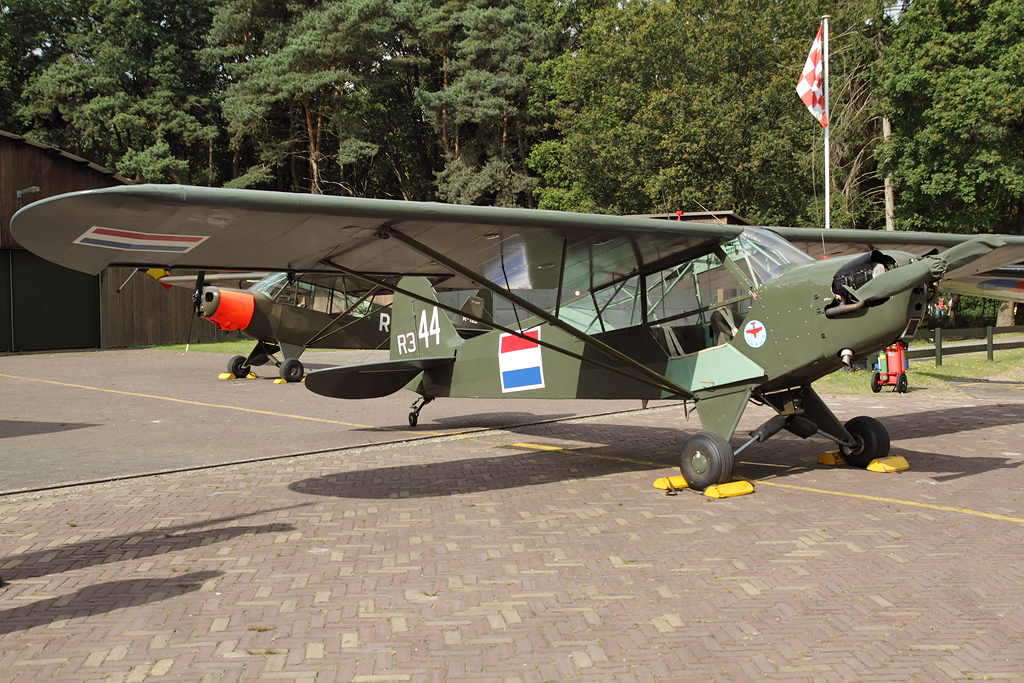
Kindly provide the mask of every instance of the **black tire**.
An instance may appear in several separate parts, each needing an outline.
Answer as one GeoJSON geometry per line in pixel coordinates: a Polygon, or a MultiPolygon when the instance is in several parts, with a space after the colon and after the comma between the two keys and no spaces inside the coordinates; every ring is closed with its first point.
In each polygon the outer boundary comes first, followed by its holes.
{"type": "Polygon", "coordinates": [[[246,362],[247,358],[240,355],[236,355],[229,360],[228,367],[228,372],[232,374],[237,378],[244,378],[248,376],[251,368],[246,362]]]}
{"type": "Polygon", "coordinates": [[[289,383],[300,382],[304,375],[304,368],[302,364],[298,359],[287,359],[280,365],[280,377],[289,383]]]}
{"type": "Polygon", "coordinates": [[[890,447],[890,439],[887,430],[877,419],[861,415],[850,420],[844,426],[858,444],[855,448],[841,447],[843,457],[846,462],[852,466],[865,469],[873,460],[888,456],[890,447]]]}
{"type": "Polygon", "coordinates": [[[688,439],[683,446],[680,467],[681,473],[690,488],[701,492],[709,486],[725,483],[731,479],[734,465],[733,449],[727,441],[719,435],[711,432],[700,432],[688,439]]]}
{"type": "Polygon", "coordinates": [[[416,427],[418,422],[418,414],[414,412],[410,412],[409,417],[408,415],[408,420],[410,427],[416,427]]]}
{"type": "Polygon", "coordinates": [[[882,385],[881,381],[881,377],[879,372],[874,372],[871,379],[871,388],[874,393],[879,393],[882,385]]]}
{"type": "Polygon", "coordinates": [[[907,377],[905,373],[900,373],[897,378],[896,391],[899,393],[905,393],[908,389],[908,381],[907,377]]]}

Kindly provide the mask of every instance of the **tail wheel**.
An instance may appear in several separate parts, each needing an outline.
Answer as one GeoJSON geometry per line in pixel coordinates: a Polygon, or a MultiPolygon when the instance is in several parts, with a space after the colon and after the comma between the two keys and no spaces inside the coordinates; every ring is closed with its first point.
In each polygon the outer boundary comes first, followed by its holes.
{"type": "Polygon", "coordinates": [[[683,447],[680,467],[681,473],[690,488],[697,491],[702,491],[709,486],[725,483],[731,479],[734,465],[733,449],[727,441],[719,435],[711,432],[700,432],[686,441],[683,447]]]}
{"type": "Polygon", "coordinates": [[[878,420],[865,416],[860,416],[852,419],[843,425],[853,438],[856,444],[853,448],[841,447],[844,460],[854,467],[865,468],[874,460],[888,456],[890,445],[890,440],[887,430],[878,420]]]}
{"type": "Polygon", "coordinates": [[[246,356],[236,355],[229,360],[228,367],[228,372],[232,374],[237,378],[244,378],[248,376],[251,368],[246,362],[246,356]]]}
{"type": "Polygon", "coordinates": [[[874,393],[879,393],[882,385],[881,381],[881,377],[879,372],[875,372],[872,376],[871,381],[871,388],[874,393]]]}
{"type": "Polygon", "coordinates": [[[304,368],[302,364],[298,359],[292,358],[284,361],[280,367],[280,377],[289,383],[300,382],[304,374],[304,368]]]}

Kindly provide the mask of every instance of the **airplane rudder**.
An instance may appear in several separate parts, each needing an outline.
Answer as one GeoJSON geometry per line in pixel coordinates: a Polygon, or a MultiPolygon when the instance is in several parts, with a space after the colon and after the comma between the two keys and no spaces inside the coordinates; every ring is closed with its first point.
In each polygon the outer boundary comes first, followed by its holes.
{"type": "Polygon", "coordinates": [[[414,358],[439,357],[454,355],[454,350],[462,341],[444,310],[438,306],[434,290],[425,277],[405,277],[399,283],[397,288],[422,297],[425,301],[396,290],[392,310],[391,359],[396,360],[414,358]]]}

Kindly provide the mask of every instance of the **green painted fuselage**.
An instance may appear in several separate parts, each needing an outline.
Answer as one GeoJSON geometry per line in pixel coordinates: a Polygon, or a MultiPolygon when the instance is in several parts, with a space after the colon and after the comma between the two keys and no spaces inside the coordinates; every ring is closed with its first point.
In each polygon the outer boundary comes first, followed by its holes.
{"type": "MultiPolygon", "coordinates": [[[[855,360],[864,358],[900,337],[912,317],[921,317],[924,304],[923,292],[905,291],[884,302],[835,319],[828,319],[823,311],[833,299],[832,277],[847,258],[794,264],[778,278],[755,291],[752,305],[731,342],[672,356],[662,342],[659,327],[641,325],[594,334],[595,339],[621,351],[702,400],[739,391],[758,394],[805,385],[842,367],[841,350],[852,349],[855,360]]],[[[502,361],[502,345],[518,346],[509,335],[494,331],[468,339],[459,338],[443,313],[431,304],[396,295],[393,317],[394,333],[391,344],[391,358],[395,361],[434,357],[455,357],[454,363],[427,371],[407,387],[427,396],[442,397],[585,399],[660,399],[684,397],[548,348],[512,352],[527,356],[512,364],[502,361]],[[525,364],[533,373],[524,387],[503,382],[509,367],[525,364]]],[[[535,330],[542,341],[636,376],[636,370],[552,325],[523,319],[522,330],[535,330]]],[[[418,283],[415,289],[426,298],[433,296],[428,284],[418,283]]],[[[910,255],[890,253],[904,264],[910,255]]],[[[412,278],[403,285],[412,288],[412,278]]]]}

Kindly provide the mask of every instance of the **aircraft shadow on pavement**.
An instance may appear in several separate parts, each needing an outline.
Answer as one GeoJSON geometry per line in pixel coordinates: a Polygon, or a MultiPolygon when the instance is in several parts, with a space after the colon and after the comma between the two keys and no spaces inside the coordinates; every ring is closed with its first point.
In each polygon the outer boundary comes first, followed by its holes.
{"type": "Polygon", "coordinates": [[[14,420],[0,420],[0,438],[10,438],[55,433],[73,430],[101,426],[96,423],[41,422],[14,420]]]}
{"type": "Polygon", "coordinates": [[[588,455],[551,451],[532,451],[526,448],[496,446],[491,449],[501,454],[452,461],[357,470],[306,479],[288,485],[293,492],[319,496],[370,499],[438,497],[529,486],[640,470],[663,469],[662,465],[652,465],[603,458],[601,451],[608,450],[607,458],[620,457],[621,449],[588,449],[588,455]]]}
{"type": "Polygon", "coordinates": [[[155,601],[177,597],[198,590],[204,582],[222,575],[219,571],[208,570],[188,573],[162,579],[146,578],[114,581],[90,585],[70,594],[23,604],[0,612],[0,636],[50,624],[58,620],[86,616],[94,616],[155,601]]]}
{"type": "Polygon", "coordinates": [[[267,510],[253,513],[143,531],[136,531],[116,536],[90,539],[71,544],[45,548],[17,555],[4,556],[0,559],[5,566],[18,561],[16,565],[0,571],[0,581],[7,582],[44,576],[121,561],[123,553],[131,551],[133,560],[199,547],[205,542],[220,542],[249,534],[276,533],[294,531],[294,527],[287,523],[271,523],[259,525],[223,526],[235,520],[276,511],[267,510]]]}
{"type": "MultiPolygon", "coordinates": [[[[685,439],[700,430],[699,422],[688,423],[685,429],[646,426],[628,427],[613,424],[565,422],[508,426],[508,431],[528,437],[549,438],[587,444],[576,448],[581,454],[520,449],[517,455],[510,447],[494,446],[495,455],[444,462],[407,465],[338,473],[296,482],[288,487],[295,492],[321,496],[371,499],[442,496],[497,489],[505,489],[624,472],[677,467],[679,454],[685,439]]],[[[833,448],[832,443],[818,438],[804,440],[784,433],[765,444],[754,444],[739,456],[734,476],[754,479],[789,475],[831,467],[817,464],[818,455],[833,448]]],[[[958,433],[970,430],[1009,425],[1024,421],[1004,406],[979,406],[971,408],[953,408],[880,418],[893,436],[893,440],[958,433]]],[[[991,470],[1020,468],[1021,464],[1011,458],[993,455],[959,456],[912,450],[896,445],[895,451],[907,457],[914,472],[933,474],[937,481],[953,479],[991,470]]],[[[732,440],[734,448],[745,442],[747,431],[741,428],[732,440]]]]}

